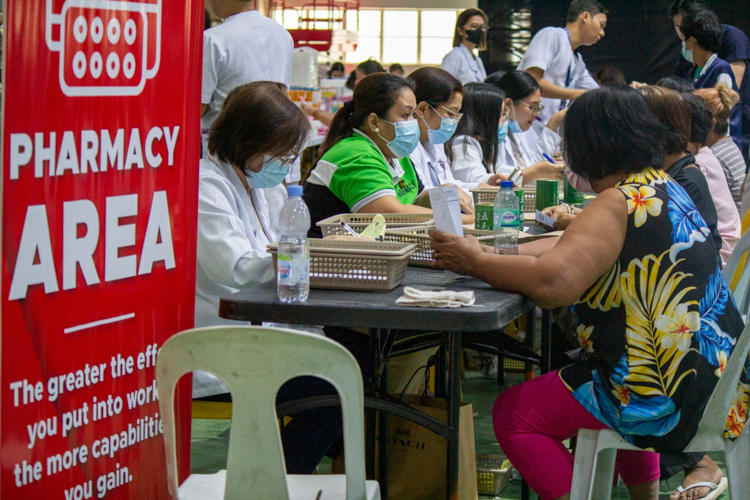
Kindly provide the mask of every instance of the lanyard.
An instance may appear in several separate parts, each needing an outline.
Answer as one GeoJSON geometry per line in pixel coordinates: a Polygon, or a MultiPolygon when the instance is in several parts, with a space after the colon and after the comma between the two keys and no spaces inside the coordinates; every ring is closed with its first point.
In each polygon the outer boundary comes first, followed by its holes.
{"type": "Polygon", "coordinates": [[[437,169],[434,167],[432,162],[427,160],[427,164],[429,169],[430,176],[432,181],[436,186],[440,186],[442,184],[441,183],[437,169]]]}
{"type": "MultiPolygon", "coordinates": [[[[256,209],[255,204],[250,191],[247,192],[247,193],[253,213],[260,229],[262,233],[270,243],[272,241],[265,229],[263,224],[260,219],[256,209]]],[[[254,231],[254,235],[257,239],[257,232],[254,231]]]]}
{"type": "MultiPolygon", "coordinates": [[[[565,88],[569,88],[575,79],[577,71],[577,60],[575,52],[573,52],[573,58],[568,68],[566,77],[565,88]]],[[[561,100],[560,111],[566,108],[568,104],[568,100],[561,100]]],[[[567,35],[570,44],[572,44],[572,39],[569,31],[567,27],[564,29],[567,35]]]]}

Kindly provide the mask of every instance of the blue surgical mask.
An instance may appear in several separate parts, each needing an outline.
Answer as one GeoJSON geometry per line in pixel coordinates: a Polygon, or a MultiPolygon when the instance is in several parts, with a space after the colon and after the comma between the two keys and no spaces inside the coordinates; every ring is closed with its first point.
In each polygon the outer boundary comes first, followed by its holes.
{"type": "MultiPolygon", "coordinates": [[[[423,117],[423,120],[428,129],[429,142],[434,145],[444,144],[446,142],[452,137],[456,130],[458,122],[455,118],[440,117],[442,118],[440,128],[435,130],[429,128],[429,126],[423,117]]],[[[437,112],[431,107],[433,111],[437,112]]]]}
{"type": "MultiPolygon", "coordinates": [[[[511,132],[515,134],[519,134],[523,133],[523,131],[520,126],[519,122],[515,119],[513,120],[512,120],[509,127],[511,132]]],[[[515,112],[514,114],[514,119],[515,117],[515,112]]]]}
{"type": "Polygon", "coordinates": [[[267,189],[277,186],[283,182],[290,170],[292,161],[279,159],[268,155],[264,155],[264,161],[260,172],[256,172],[248,171],[246,176],[248,184],[251,188],[258,189],[267,189]]]}
{"type": "Polygon", "coordinates": [[[388,147],[391,152],[397,159],[401,159],[407,157],[416,149],[419,144],[420,130],[416,119],[408,120],[394,123],[384,120],[394,126],[396,135],[392,141],[388,142],[378,133],[378,136],[386,142],[388,147]]]}
{"type": "Polygon", "coordinates": [[[507,120],[506,120],[498,128],[497,137],[498,135],[498,143],[501,144],[506,140],[508,134],[509,124],[507,120]]]}
{"type": "Polygon", "coordinates": [[[686,42],[682,40],[682,56],[688,61],[692,63],[694,63],[693,59],[692,50],[690,50],[686,49],[686,42]]]}

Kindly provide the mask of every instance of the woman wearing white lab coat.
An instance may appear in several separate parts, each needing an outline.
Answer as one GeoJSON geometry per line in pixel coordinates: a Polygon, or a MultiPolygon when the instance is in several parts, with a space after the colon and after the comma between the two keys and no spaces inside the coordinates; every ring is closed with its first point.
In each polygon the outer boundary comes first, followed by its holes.
{"type": "Polygon", "coordinates": [[[546,127],[535,119],[543,109],[541,102],[541,91],[538,82],[528,73],[520,71],[511,71],[501,75],[493,74],[486,80],[501,90],[506,95],[505,106],[509,111],[507,130],[497,162],[497,171],[507,176],[519,184],[530,184],[539,178],[548,178],[562,180],[563,165],[549,162],[544,156],[551,158],[558,152],[561,140],[557,132],[563,121],[567,108],[553,115],[546,127]],[[531,145],[530,140],[535,141],[531,145]]]}
{"type": "Polygon", "coordinates": [[[502,150],[498,134],[507,118],[507,111],[504,107],[505,94],[493,85],[482,83],[470,83],[465,85],[461,111],[463,116],[459,122],[455,133],[445,144],[445,151],[454,178],[464,183],[482,183],[496,186],[507,177],[496,171],[497,160],[502,150]]]}
{"type": "Polygon", "coordinates": [[[486,34],[488,23],[488,16],[480,9],[471,8],[463,11],[458,17],[454,32],[453,49],[444,58],[440,67],[455,77],[464,85],[471,82],[483,82],[487,75],[482,61],[474,52],[475,48],[481,51],[486,49],[486,34]]]}
{"type": "MultiPolygon", "coordinates": [[[[273,280],[274,274],[271,256],[266,252],[266,246],[279,238],[278,215],[286,197],[282,182],[300,151],[310,131],[308,120],[290,99],[285,85],[273,82],[255,82],[235,88],[228,96],[210,131],[208,143],[208,157],[200,162],[195,324],[200,327],[230,323],[218,317],[218,298],[273,280]]],[[[324,455],[341,435],[341,413],[337,408],[323,408],[296,414],[292,423],[282,428],[281,435],[288,473],[301,474],[311,473],[324,455]]],[[[301,377],[290,380],[278,391],[277,404],[304,397],[335,394],[335,389],[324,381],[311,377],[301,377]]],[[[195,373],[193,397],[209,397],[214,400],[229,400],[227,387],[217,378],[205,373],[195,373]]]]}
{"type": "Polygon", "coordinates": [[[416,115],[420,133],[420,143],[409,157],[425,188],[430,189],[444,185],[458,185],[462,203],[467,209],[473,205],[473,200],[469,191],[478,187],[489,187],[478,182],[464,182],[455,178],[452,173],[449,162],[445,154],[444,145],[453,135],[461,118],[461,110],[463,99],[463,87],[457,79],[440,68],[427,67],[416,70],[409,76],[415,86],[414,91],[417,103],[416,115]]]}

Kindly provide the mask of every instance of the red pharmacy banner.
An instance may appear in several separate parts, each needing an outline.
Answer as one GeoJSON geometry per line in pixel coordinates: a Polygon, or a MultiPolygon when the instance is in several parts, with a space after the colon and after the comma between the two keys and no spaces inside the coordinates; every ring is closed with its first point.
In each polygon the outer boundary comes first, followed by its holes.
{"type": "MultiPolygon", "coordinates": [[[[170,335],[193,326],[197,203],[202,3],[178,0],[5,0],[2,145],[2,222],[0,432],[0,498],[8,499],[167,499],[165,460],[154,365],[159,349],[170,335]]],[[[178,405],[182,419],[182,444],[189,435],[189,395],[178,405]]]]}

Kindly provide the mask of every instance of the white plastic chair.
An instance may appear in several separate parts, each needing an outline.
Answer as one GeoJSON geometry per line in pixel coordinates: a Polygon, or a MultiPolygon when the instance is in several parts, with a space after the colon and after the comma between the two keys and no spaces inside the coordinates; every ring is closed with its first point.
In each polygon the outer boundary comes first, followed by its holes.
{"type": "MultiPolygon", "coordinates": [[[[727,365],[711,396],[701,419],[697,433],[684,450],[686,452],[704,452],[719,451],[724,453],[728,476],[730,500],[746,500],[750,491],[750,430],[745,429],[735,441],[724,439],[723,434],[730,406],[736,391],[740,376],[750,349],[750,323],[738,339],[727,365]]],[[[598,430],[580,429],[578,435],[574,465],[571,500],[603,500],[611,498],[612,482],[617,450],[642,450],[623,440],[619,434],[611,430],[598,430]]]]}
{"type": "Polygon", "coordinates": [[[741,276],[732,292],[738,307],[740,313],[746,321],[750,312],[750,230],[748,230],[739,241],[732,253],[723,272],[726,281],[731,284],[738,271],[738,267],[744,255],[745,257],[744,269],[741,270],[741,276]]]}
{"type": "Polygon", "coordinates": [[[319,491],[323,491],[321,499],[380,500],[380,490],[377,481],[365,481],[364,440],[364,396],[362,376],[356,359],[339,344],[319,335],[283,329],[256,327],[211,327],[184,331],[167,340],[160,351],[156,366],[156,376],[163,422],[169,493],[180,500],[237,499],[285,499],[314,500],[319,491]],[[287,380],[304,375],[316,376],[331,383],[339,393],[343,417],[346,475],[287,475],[277,418],[275,401],[278,390],[287,380]],[[196,370],[208,371],[221,378],[230,389],[233,401],[232,429],[230,435],[227,470],[211,475],[192,474],[178,489],[174,409],[175,386],[182,376],[196,370]]]}

